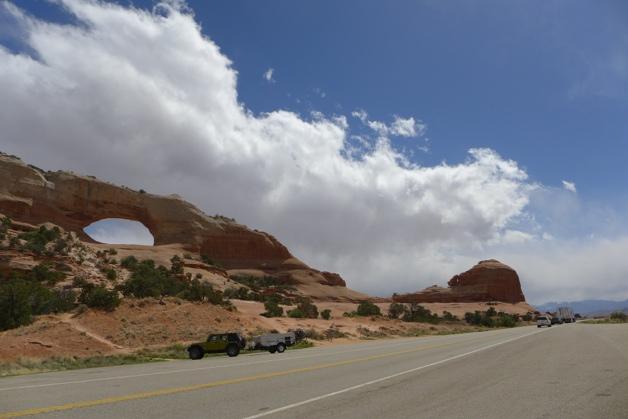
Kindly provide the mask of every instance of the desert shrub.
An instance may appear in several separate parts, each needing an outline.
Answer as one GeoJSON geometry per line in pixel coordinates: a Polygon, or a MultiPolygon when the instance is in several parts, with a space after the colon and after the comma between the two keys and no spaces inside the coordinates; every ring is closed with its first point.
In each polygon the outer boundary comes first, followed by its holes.
{"type": "Polygon", "coordinates": [[[31,285],[25,280],[18,278],[14,278],[6,281],[4,279],[0,285],[0,330],[7,330],[31,323],[32,310],[30,304],[31,285]]]}
{"type": "Polygon", "coordinates": [[[154,261],[150,260],[145,260],[138,263],[131,269],[132,273],[130,278],[122,284],[121,290],[124,294],[138,298],[152,297],[157,298],[165,296],[174,296],[185,290],[186,286],[184,280],[171,276],[169,271],[163,266],[156,267],[154,261]]]}
{"type": "Polygon", "coordinates": [[[265,311],[261,316],[270,317],[279,317],[283,316],[283,312],[284,312],[283,308],[279,306],[278,299],[274,298],[270,298],[264,303],[265,311]]]}
{"type": "Polygon", "coordinates": [[[411,304],[409,309],[403,314],[402,320],[408,322],[418,322],[435,324],[438,323],[440,319],[437,314],[433,313],[429,310],[420,305],[416,304],[411,304]]]}
{"type": "Polygon", "coordinates": [[[391,303],[388,309],[388,317],[392,319],[397,319],[406,312],[407,309],[405,305],[401,303],[397,303],[393,302],[394,303],[391,303]]]}
{"type": "Polygon", "coordinates": [[[18,235],[18,238],[27,242],[24,245],[24,250],[31,251],[40,256],[46,249],[46,245],[52,241],[57,240],[61,235],[60,229],[56,226],[50,229],[42,225],[38,229],[18,235]]]}
{"type": "Polygon", "coordinates": [[[442,318],[446,321],[457,321],[459,320],[458,317],[447,311],[444,311],[443,314],[442,318]]]}
{"type": "Polygon", "coordinates": [[[610,319],[619,322],[627,322],[628,320],[628,316],[626,313],[619,311],[615,311],[610,314],[610,319]]]}
{"type": "Polygon", "coordinates": [[[289,310],[287,313],[288,317],[295,318],[304,318],[306,317],[304,312],[298,308],[294,308],[296,309],[289,310]]]}
{"type": "Polygon", "coordinates": [[[369,301],[363,301],[359,303],[356,311],[357,315],[362,316],[377,316],[381,315],[381,311],[379,307],[373,303],[369,301]]]}
{"type": "Polygon", "coordinates": [[[171,273],[176,274],[183,274],[184,270],[184,264],[182,259],[177,255],[175,255],[170,259],[171,265],[171,270],[170,268],[171,273]]]}
{"type": "Polygon", "coordinates": [[[137,266],[138,262],[137,258],[136,258],[132,255],[131,255],[122,259],[120,265],[124,268],[129,270],[133,270],[137,266]]]}
{"type": "Polygon", "coordinates": [[[12,220],[8,217],[2,217],[0,220],[0,240],[4,240],[8,231],[8,229],[12,227],[12,220]]]}
{"type": "Polygon", "coordinates": [[[304,332],[305,337],[310,339],[317,340],[322,340],[326,339],[324,334],[319,332],[312,328],[308,329],[307,328],[304,332]]]}
{"type": "Polygon", "coordinates": [[[214,290],[212,285],[206,282],[202,282],[197,279],[193,279],[189,284],[178,296],[186,300],[191,301],[208,302],[217,305],[223,304],[223,296],[221,292],[214,290]]]}
{"type": "Polygon", "coordinates": [[[120,304],[120,300],[117,291],[113,290],[110,291],[103,286],[96,286],[89,284],[82,288],[82,291],[78,299],[79,303],[84,304],[89,307],[109,311],[113,311],[120,304]]]}
{"type": "Polygon", "coordinates": [[[117,273],[114,269],[110,268],[106,268],[104,271],[105,274],[107,279],[111,281],[115,281],[117,278],[117,273]]]}
{"type": "Polygon", "coordinates": [[[322,319],[326,320],[330,320],[331,318],[331,310],[329,309],[325,309],[321,311],[320,315],[322,319]]]}
{"type": "Polygon", "coordinates": [[[318,309],[316,305],[312,303],[311,299],[306,297],[300,297],[297,301],[297,308],[294,310],[299,310],[303,315],[303,317],[313,319],[318,318],[318,309]]]}
{"type": "Polygon", "coordinates": [[[32,269],[28,275],[30,280],[31,279],[38,282],[45,282],[50,285],[53,285],[62,280],[65,279],[65,274],[54,270],[47,264],[43,263],[36,266],[32,269]]]}
{"type": "Polygon", "coordinates": [[[111,248],[106,252],[110,253],[108,254],[114,256],[118,253],[116,249],[112,248],[111,248]]]}
{"type": "Polygon", "coordinates": [[[330,327],[324,331],[324,335],[326,339],[331,341],[335,338],[340,338],[347,337],[347,334],[341,331],[334,327],[330,327]]]}
{"type": "Polygon", "coordinates": [[[52,290],[43,286],[40,282],[33,280],[32,276],[12,273],[8,278],[0,278],[0,330],[6,330],[31,323],[32,315],[65,312],[74,308],[76,296],[74,292],[66,290],[52,290]]]}
{"type": "Polygon", "coordinates": [[[8,229],[12,227],[12,220],[10,217],[6,216],[5,216],[1,218],[0,219],[0,227],[2,227],[8,229]]]}
{"type": "Polygon", "coordinates": [[[490,316],[486,314],[490,311],[490,309],[486,312],[475,311],[473,314],[469,312],[465,313],[465,321],[470,324],[482,326],[491,328],[496,327],[515,327],[517,323],[517,316],[511,315],[501,312],[496,316],[490,316]]]}

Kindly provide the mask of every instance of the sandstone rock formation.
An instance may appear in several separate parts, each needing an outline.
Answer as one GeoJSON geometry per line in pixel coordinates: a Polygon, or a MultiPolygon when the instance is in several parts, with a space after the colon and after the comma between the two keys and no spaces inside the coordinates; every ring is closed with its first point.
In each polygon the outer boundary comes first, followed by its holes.
{"type": "Polygon", "coordinates": [[[315,281],[321,284],[344,287],[345,283],[339,275],[313,270],[290,254],[287,248],[270,234],[248,228],[230,219],[220,216],[211,217],[178,196],[161,196],[114,185],[95,178],[62,171],[47,172],[26,164],[18,158],[0,153],[0,211],[16,220],[32,224],[53,223],[68,231],[74,231],[82,240],[92,241],[82,230],[91,223],[108,218],[119,218],[139,221],[145,225],[154,237],[155,245],[182,244],[187,251],[199,253],[222,265],[226,269],[256,269],[269,273],[298,269],[308,271],[315,281]]]}
{"type": "Polygon", "coordinates": [[[512,303],[525,302],[518,275],[514,269],[494,259],[481,261],[469,270],[451,278],[448,283],[448,288],[436,286],[429,287],[420,292],[393,296],[393,301],[406,303],[465,302],[475,302],[498,301],[512,303]]]}

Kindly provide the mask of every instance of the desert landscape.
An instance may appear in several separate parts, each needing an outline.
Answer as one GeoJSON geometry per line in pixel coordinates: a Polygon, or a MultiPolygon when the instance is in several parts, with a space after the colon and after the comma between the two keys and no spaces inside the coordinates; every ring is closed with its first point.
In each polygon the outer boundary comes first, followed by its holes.
{"type": "Polygon", "coordinates": [[[3,330],[0,334],[0,360],[5,366],[5,373],[17,373],[50,359],[74,359],[141,354],[157,357],[184,356],[184,344],[204,339],[210,332],[238,331],[248,336],[264,332],[303,329],[309,341],[321,345],[341,344],[355,340],[469,332],[529,323],[535,309],[526,303],[516,271],[497,260],[486,260],[450,279],[446,287],[436,285],[415,293],[373,297],[350,289],[339,274],[314,269],[293,256],[288,249],[270,234],[249,228],[223,216],[209,216],[177,196],[157,196],[68,172],[45,172],[5,153],[0,157],[0,217],[3,221],[0,239],[0,263],[3,330]],[[97,244],[82,230],[92,222],[109,218],[120,218],[141,221],[155,237],[154,246],[97,244]]]}

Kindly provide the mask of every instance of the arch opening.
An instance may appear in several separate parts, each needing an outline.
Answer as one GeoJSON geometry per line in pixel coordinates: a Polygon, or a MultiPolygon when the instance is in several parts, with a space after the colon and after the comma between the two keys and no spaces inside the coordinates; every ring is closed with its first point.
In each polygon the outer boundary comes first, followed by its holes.
{"type": "Polygon", "coordinates": [[[83,230],[90,238],[100,243],[110,244],[145,245],[154,246],[154,237],[145,225],[138,221],[125,219],[113,218],[102,219],[87,226],[83,230]]]}

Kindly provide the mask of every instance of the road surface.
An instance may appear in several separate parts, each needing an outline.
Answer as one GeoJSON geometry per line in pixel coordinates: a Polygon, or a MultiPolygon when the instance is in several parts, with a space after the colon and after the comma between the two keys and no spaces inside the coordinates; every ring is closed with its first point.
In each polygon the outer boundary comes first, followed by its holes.
{"type": "Polygon", "coordinates": [[[212,357],[197,361],[187,360],[41,374],[0,379],[0,418],[35,415],[46,418],[295,418],[628,418],[628,325],[565,324],[546,329],[530,327],[455,335],[372,341],[356,344],[288,351],[283,354],[261,353],[234,358],[212,357]]]}

